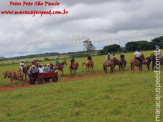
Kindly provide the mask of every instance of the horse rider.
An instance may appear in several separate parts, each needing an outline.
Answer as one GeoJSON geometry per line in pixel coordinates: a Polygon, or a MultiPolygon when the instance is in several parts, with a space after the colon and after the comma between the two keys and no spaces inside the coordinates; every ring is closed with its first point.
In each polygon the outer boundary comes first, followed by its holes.
{"type": "Polygon", "coordinates": [[[39,62],[37,60],[36,64],[36,67],[39,68],[39,62]]]}
{"type": "Polygon", "coordinates": [[[141,56],[140,51],[139,53],[137,49],[134,54],[135,60],[136,58],[139,62],[140,60],[140,66],[142,66],[143,62],[143,60],[139,57],[141,56]]]}
{"type": "Polygon", "coordinates": [[[24,64],[25,66],[23,59],[20,64],[20,68],[23,73],[24,64]]]}
{"type": "Polygon", "coordinates": [[[87,58],[87,63],[86,61],[87,64],[91,62],[93,63],[91,55],[88,55],[87,58]]]}
{"type": "Polygon", "coordinates": [[[106,55],[106,60],[108,63],[108,65],[110,65],[111,57],[109,52],[107,56],[106,55]]]}
{"type": "Polygon", "coordinates": [[[121,61],[124,61],[125,57],[123,53],[123,51],[120,56],[121,61]]]}
{"type": "Polygon", "coordinates": [[[117,57],[114,53],[113,55],[113,59],[116,59],[117,61],[117,57]]]}
{"type": "Polygon", "coordinates": [[[37,77],[38,70],[35,65],[32,65],[31,70],[30,68],[30,73],[31,73],[33,78],[37,77]]]}
{"type": "Polygon", "coordinates": [[[74,57],[72,57],[71,62],[71,70],[73,67],[73,63],[74,65],[75,61],[74,57]]]}
{"type": "Polygon", "coordinates": [[[36,59],[34,58],[33,57],[32,65],[36,65],[37,63],[36,59]]]}
{"type": "Polygon", "coordinates": [[[58,68],[58,70],[60,66],[59,59],[57,56],[55,60],[56,65],[58,68]]]}

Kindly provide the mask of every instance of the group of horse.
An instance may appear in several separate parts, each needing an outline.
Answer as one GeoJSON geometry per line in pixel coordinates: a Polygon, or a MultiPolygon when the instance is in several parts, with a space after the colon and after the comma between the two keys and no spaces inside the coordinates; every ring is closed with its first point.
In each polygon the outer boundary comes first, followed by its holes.
{"type": "MultiPolygon", "coordinates": [[[[115,66],[118,66],[119,68],[119,70],[125,68],[126,66],[127,61],[124,59],[119,60],[117,59],[111,59],[110,64],[106,61],[103,63],[103,68],[106,73],[107,71],[107,67],[110,67],[112,73],[115,69],[115,66]]],[[[142,54],[141,53],[140,58],[142,61],[143,65],[147,65],[148,70],[150,70],[150,64],[152,61],[152,69],[153,71],[155,66],[156,60],[156,56],[154,54],[150,54],[146,59],[144,56],[144,54],[142,54]]],[[[142,64],[141,66],[140,61],[134,58],[135,59],[130,60],[131,70],[134,71],[135,67],[139,67],[139,71],[142,71],[142,64]]],[[[161,57],[160,62],[160,64],[163,64],[163,57],[161,57]]]]}
{"type": "MultiPolygon", "coordinates": [[[[105,71],[107,74],[107,68],[110,67],[112,73],[113,72],[115,71],[115,67],[118,66],[120,71],[120,69],[124,69],[126,67],[127,61],[124,59],[119,60],[116,58],[114,58],[110,60],[110,62],[109,64],[106,60],[103,64],[104,73],[105,71]]],[[[23,68],[23,72],[20,71],[20,68],[18,72],[14,72],[6,71],[3,73],[5,79],[6,78],[10,78],[11,80],[16,79],[23,80],[24,75],[26,80],[27,79],[27,75],[29,68],[30,70],[30,65],[27,66],[23,68]]],[[[150,54],[146,59],[143,54],[139,57],[142,59],[143,63],[143,65],[147,65],[148,70],[150,70],[150,64],[152,61],[152,69],[153,71],[155,66],[156,60],[156,56],[154,54],[150,54]]],[[[142,66],[138,60],[137,59],[134,59],[130,60],[131,69],[133,72],[135,67],[139,67],[139,71],[142,71],[142,66]]],[[[91,61],[87,61],[81,64],[84,65],[85,65],[87,70],[93,70],[94,66],[94,64],[93,60],[89,60],[91,61]]],[[[75,63],[69,65],[70,73],[72,74],[74,70],[75,75],[76,73],[76,71],[79,67],[79,63],[75,62],[75,63]]],[[[67,65],[67,63],[65,59],[64,61],[60,63],[59,67],[56,66],[56,69],[60,70],[62,73],[63,74],[64,65],[67,65]]],[[[163,57],[161,57],[160,62],[160,64],[163,64],[163,57]]]]}

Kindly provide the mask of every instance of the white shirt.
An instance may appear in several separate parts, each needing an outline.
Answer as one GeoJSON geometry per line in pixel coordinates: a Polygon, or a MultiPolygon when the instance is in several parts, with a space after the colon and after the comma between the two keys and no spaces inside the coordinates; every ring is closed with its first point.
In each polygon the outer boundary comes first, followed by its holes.
{"type": "Polygon", "coordinates": [[[20,67],[24,66],[24,63],[21,62],[20,65],[20,67]]]}
{"type": "Polygon", "coordinates": [[[39,73],[43,73],[44,72],[43,68],[38,67],[40,68],[38,68],[39,73]]]}
{"type": "Polygon", "coordinates": [[[134,53],[135,58],[136,57],[140,57],[141,54],[137,51],[134,53]]]}

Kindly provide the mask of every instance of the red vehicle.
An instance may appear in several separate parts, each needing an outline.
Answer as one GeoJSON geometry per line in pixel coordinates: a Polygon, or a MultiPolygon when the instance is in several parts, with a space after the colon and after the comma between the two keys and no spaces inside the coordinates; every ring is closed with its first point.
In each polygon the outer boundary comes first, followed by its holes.
{"type": "Polygon", "coordinates": [[[38,84],[42,84],[45,80],[45,82],[49,82],[49,81],[51,78],[53,82],[57,82],[58,80],[58,72],[53,72],[55,73],[47,73],[33,74],[35,75],[30,74],[30,83],[33,84],[34,84],[37,80],[38,84]]]}

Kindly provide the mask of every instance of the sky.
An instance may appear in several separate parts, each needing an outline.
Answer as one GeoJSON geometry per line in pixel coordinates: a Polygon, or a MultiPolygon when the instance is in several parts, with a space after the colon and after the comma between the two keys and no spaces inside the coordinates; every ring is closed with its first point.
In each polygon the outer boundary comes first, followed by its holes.
{"type": "MultiPolygon", "coordinates": [[[[163,0],[57,0],[61,4],[58,6],[9,6],[10,0],[0,0],[0,11],[7,10],[17,10],[21,11],[28,10],[53,10],[53,11],[66,9],[70,12],[66,15],[42,15],[44,16],[37,15],[33,17],[33,15],[4,15],[0,14],[0,56],[7,57],[21,56],[24,55],[35,54],[51,52],[57,52],[61,53],[70,52],[81,51],[84,49],[83,44],[83,40],[90,39],[97,49],[102,49],[104,46],[112,44],[118,44],[124,47],[126,42],[130,41],[145,40],[149,41],[154,38],[163,35],[163,0]]],[[[41,0],[42,2],[47,1],[51,2],[55,2],[55,0],[41,0]]],[[[18,2],[23,0],[12,0],[18,2]]],[[[37,1],[35,0],[27,0],[30,1],[37,1]]]]}

